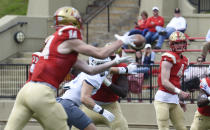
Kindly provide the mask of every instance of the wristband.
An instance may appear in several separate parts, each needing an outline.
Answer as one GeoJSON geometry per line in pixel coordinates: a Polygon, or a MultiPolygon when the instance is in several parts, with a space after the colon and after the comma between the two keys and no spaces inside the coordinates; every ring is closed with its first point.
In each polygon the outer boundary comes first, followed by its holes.
{"type": "Polygon", "coordinates": [[[95,104],[93,108],[93,112],[94,111],[100,114],[103,114],[104,109],[100,106],[96,104],[95,104]]]}
{"type": "Polygon", "coordinates": [[[128,68],[126,67],[118,67],[119,74],[126,74],[124,73],[128,72],[128,68]],[[126,68],[127,68],[127,69],[126,70],[126,68]]]}
{"type": "Polygon", "coordinates": [[[208,100],[210,101],[210,96],[208,96],[208,100]]]}
{"type": "Polygon", "coordinates": [[[105,78],[103,83],[108,87],[110,87],[112,83],[106,78],[105,78]]]}
{"type": "Polygon", "coordinates": [[[180,94],[181,92],[181,90],[175,87],[174,90],[174,91],[176,94],[180,94]]]}

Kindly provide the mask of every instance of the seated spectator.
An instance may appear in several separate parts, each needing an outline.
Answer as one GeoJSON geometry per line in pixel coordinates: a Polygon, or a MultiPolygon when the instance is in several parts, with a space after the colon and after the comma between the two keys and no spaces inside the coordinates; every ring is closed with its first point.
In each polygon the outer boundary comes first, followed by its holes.
{"type": "Polygon", "coordinates": [[[184,81],[188,81],[196,77],[198,77],[200,79],[204,78],[209,74],[210,74],[208,67],[209,69],[209,65],[203,65],[202,58],[203,57],[199,57],[198,56],[196,65],[189,66],[185,71],[184,74],[184,81]]]}
{"type": "Polygon", "coordinates": [[[169,38],[169,37],[174,31],[178,31],[185,32],[186,28],[187,27],[185,18],[181,16],[180,11],[180,9],[179,8],[175,8],[174,15],[174,16],[167,25],[166,28],[165,28],[158,26],[157,25],[156,29],[159,34],[158,41],[155,47],[153,48],[156,49],[161,49],[163,43],[165,39],[169,38]]]}
{"type": "Polygon", "coordinates": [[[142,63],[145,65],[150,65],[154,64],[155,56],[155,52],[153,52],[150,44],[146,44],[145,46],[145,50],[142,57],[142,63]]]}
{"type": "MultiPolygon", "coordinates": [[[[144,54],[143,52],[141,64],[138,65],[147,65],[143,67],[144,66],[138,66],[136,71],[134,72],[140,73],[144,73],[144,78],[148,78],[149,76],[150,69],[149,66],[150,65],[154,64],[155,56],[155,52],[152,51],[151,46],[150,44],[146,44],[145,47],[144,54]]],[[[136,53],[138,53],[137,51],[136,53]]]]}
{"type": "Polygon", "coordinates": [[[202,52],[201,57],[202,55],[202,61],[204,62],[206,59],[207,54],[210,49],[210,29],[209,29],[207,34],[206,37],[206,42],[205,42],[203,47],[202,48],[202,52]]]}
{"type": "Polygon", "coordinates": [[[146,25],[149,30],[145,36],[146,40],[147,41],[145,42],[150,44],[155,41],[158,37],[158,31],[157,33],[155,27],[158,26],[159,26],[163,27],[164,25],[164,18],[160,16],[159,15],[159,11],[158,7],[153,7],[152,10],[153,12],[153,16],[148,18],[146,24],[146,25]]]}
{"type": "Polygon", "coordinates": [[[148,30],[146,26],[146,22],[148,17],[148,15],[146,11],[142,11],[141,14],[141,18],[143,19],[140,19],[139,18],[138,23],[134,23],[136,24],[135,29],[132,29],[129,34],[129,35],[136,34],[140,34],[144,36],[145,36],[148,30]]]}

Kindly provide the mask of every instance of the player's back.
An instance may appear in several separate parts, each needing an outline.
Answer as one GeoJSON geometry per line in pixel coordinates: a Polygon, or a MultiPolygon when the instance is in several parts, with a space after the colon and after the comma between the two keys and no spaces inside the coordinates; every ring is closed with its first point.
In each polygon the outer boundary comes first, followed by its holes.
{"type": "Polygon", "coordinates": [[[52,85],[57,88],[59,87],[59,85],[64,79],[67,74],[70,70],[72,66],[73,66],[77,59],[78,53],[74,51],[68,54],[60,54],[58,51],[58,46],[62,44],[64,41],[74,39],[82,39],[81,36],[81,32],[76,28],[72,26],[66,26],[59,29],[52,35],[48,38],[47,43],[43,51],[42,50],[42,55],[37,63],[32,76],[32,81],[45,82],[46,82],[52,85]]]}
{"type": "Polygon", "coordinates": [[[67,83],[63,86],[69,86],[70,89],[67,90],[61,98],[64,99],[69,99],[73,101],[79,105],[81,104],[80,97],[81,99],[81,92],[83,85],[82,85],[84,80],[85,81],[89,84],[94,87],[92,91],[92,94],[95,94],[96,92],[100,87],[103,81],[107,74],[103,75],[99,74],[93,75],[89,75],[83,72],[81,72],[76,78],[68,83],[67,83]]]}

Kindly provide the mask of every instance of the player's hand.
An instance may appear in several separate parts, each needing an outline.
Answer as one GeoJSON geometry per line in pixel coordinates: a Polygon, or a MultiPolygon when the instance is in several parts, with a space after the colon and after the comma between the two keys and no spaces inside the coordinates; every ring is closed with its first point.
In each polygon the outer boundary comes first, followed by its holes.
{"type": "Polygon", "coordinates": [[[187,108],[186,105],[187,104],[182,101],[179,102],[179,103],[184,112],[186,112],[187,108]]]}
{"type": "Polygon", "coordinates": [[[180,98],[185,99],[189,98],[190,96],[190,94],[186,92],[182,91],[179,93],[180,98]]]}
{"type": "Polygon", "coordinates": [[[117,40],[121,40],[125,45],[130,45],[134,47],[136,47],[136,45],[134,43],[135,40],[136,42],[135,35],[128,36],[129,33],[126,33],[122,36],[121,36],[117,34],[114,35],[117,40]]]}
{"type": "Polygon", "coordinates": [[[104,113],[103,111],[102,116],[106,118],[109,122],[112,122],[115,118],[115,116],[110,112],[105,109],[104,108],[104,113]]]}
{"type": "Polygon", "coordinates": [[[123,63],[121,62],[126,63],[133,62],[135,60],[130,56],[121,57],[118,55],[117,54],[114,60],[116,63],[116,64],[123,63]]]}
{"type": "Polygon", "coordinates": [[[136,69],[137,71],[137,65],[136,65],[132,63],[127,66],[128,70],[128,74],[137,74],[136,69]]]}

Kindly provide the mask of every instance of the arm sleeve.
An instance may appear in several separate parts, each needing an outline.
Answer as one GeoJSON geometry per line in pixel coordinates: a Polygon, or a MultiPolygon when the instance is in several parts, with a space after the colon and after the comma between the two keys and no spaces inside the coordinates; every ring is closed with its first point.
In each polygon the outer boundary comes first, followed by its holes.
{"type": "Polygon", "coordinates": [[[171,64],[176,64],[176,57],[175,56],[171,54],[166,52],[166,53],[163,54],[161,58],[162,61],[167,61],[173,63],[171,64]]]}

